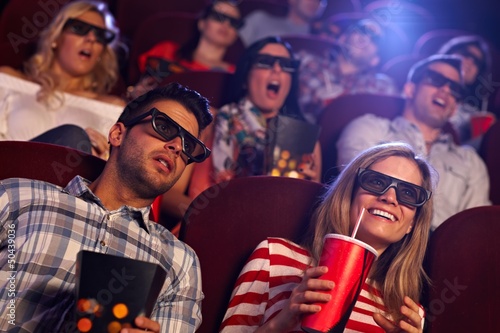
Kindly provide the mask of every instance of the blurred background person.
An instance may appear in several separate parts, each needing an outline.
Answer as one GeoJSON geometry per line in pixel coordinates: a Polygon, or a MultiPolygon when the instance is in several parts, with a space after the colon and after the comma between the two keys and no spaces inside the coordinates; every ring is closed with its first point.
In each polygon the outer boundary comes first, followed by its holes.
{"type": "Polygon", "coordinates": [[[439,182],[434,195],[434,212],[431,226],[433,230],[451,216],[469,208],[491,205],[489,198],[489,177],[485,164],[475,150],[470,147],[457,145],[451,135],[445,131],[445,126],[456,111],[458,104],[463,97],[463,81],[461,73],[461,58],[453,55],[433,55],[416,63],[411,67],[404,89],[405,103],[401,115],[391,120],[368,113],[351,121],[344,129],[337,143],[338,160],[337,165],[342,166],[346,165],[361,151],[377,144],[391,142],[405,142],[411,145],[420,156],[425,156],[439,174],[439,182]]]}
{"type": "Polygon", "coordinates": [[[285,17],[275,16],[261,10],[256,10],[245,17],[245,25],[239,31],[239,35],[245,45],[248,46],[256,41],[269,36],[280,36],[294,34],[311,34],[311,24],[322,15],[327,4],[327,0],[288,0],[288,11],[285,17]]]}
{"type": "Polygon", "coordinates": [[[51,23],[41,32],[36,52],[27,62],[22,71],[7,67],[0,67],[0,140],[31,140],[70,146],[106,158],[108,153],[108,146],[106,137],[110,127],[115,123],[125,104],[122,99],[108,94],[118,79],[118,67],[115,50],[118,39],[118,31],[113,18],[104,3],[92,1],[74,1],[63,7],[51,23]]]}
{"type": "Polygon", "coordinates": [[[481,112],[487,112],[491,86],[492,79],[491,66],[491,55],[489,47],[486,41],[481,37],[477,35],[455,37],[443,45],[438,52],[440,54],[450,54],[457,55],[462,57],[462,67],[464,83],[466,89],[464,98],[457,111],[450,121],[456,130],[462,143],[469,143],[478,149],[480,140],[471,141],[473,137],[471,126],[471,117],[481,112]]]}
{"type": "Polygon", "coordinates": [[[299,78],[300,86],[299,102],[304,115],[309,122],[315,123],[320,119],[322,109],[331,101],[344,94],[355,94],[366,93],[384,95],[399,95],[399,91],[391,78],[384,74],[376,72],[381,60],[380,51],[384,44],[384,32],[378,23],[369,19],[363,19],[352,24],[343,31],[338,40],[338,45],[327,54],[322,56],[303,50],[297,52],[297,56],[301,61],[301,65],[299,78]]]}
{"type": "MultiPolygon", "coordinates": [[[[275,134],[270,121],[279,115],[286,116],[304,121],[297,102],[298,72],[299,63],[294,57],[290,46],[278,37],[267,37],[252,44],[244,53],[238,64],[231,90],[228,94],[230,98],[230,103],[220,108],[216,118],[212,158],[215,175],[214,179],[216,183],[236,177],[267,174],[270,170],[268,168],[267,152],[270,142],[270,136],[275,134]]],[[[298,165],[298,170],[303,177],[319,181],[321,173],[321,161],[319,143],[316,142],[314,150],[305,164],[298,165]]]]}
{"type": "Polygon", "coordinates": [[[131,98],[139,95],[159,84],[163,79],[172,73],[187,71],[223,71],[233,73],[235,69],[235,65],[224,60],[227,50],[238,38],[238,29],[244,24],[236,0],[216,0],[202,12],[196,24],[195,34],[183,45],[170,41],[164,41],[156,45],[151,49],[139,56],[139,67],[144,76],[136,86],[128,89],[131,98]]]}

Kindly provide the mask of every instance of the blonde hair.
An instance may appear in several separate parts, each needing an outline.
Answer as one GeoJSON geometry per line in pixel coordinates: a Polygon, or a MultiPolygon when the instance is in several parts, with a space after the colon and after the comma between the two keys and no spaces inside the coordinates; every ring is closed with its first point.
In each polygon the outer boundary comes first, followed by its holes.
{"type": "Polygon", "coordinates": [[[97,62],[92,72],[84,77],[81,89],[85,91],[90,91],[100,94],[106,94],[110,92],[117,80],[118,76],[118,69],[117,58],[115,48],[118,44],[119,36],[119,31],[115,24],[115,20],[109,11],[106,4],[98,1],[75,1],[64,6],[52,21],[40,34],[39,40],[36,53],[25,63],[24,72],[29,79],[41,85],[41,87],[37,94],[37,100],[47,105],[50,104],[53,98],[57,98],[62,105],[63,102],[62,97],[55,94],[59,87],[59,78],[50,69],[55,59],[55,52],[53,45],[58,39],[62,33],[64,25],[69,18],[75,18],[87,12],[92,11],[100,14],[103,18],[107,29],[115,32],[116,36],[112,43],[104,46],[99,62],[97,62]]]}
{"type": "MultiPolygon", "coordinates": [[[[315,262],[319,262],[324,235],[330,233],[347,235],[351,234],[349,219],[352,200],[358,188],[357,181],[357,173],[359,168],[368,168],[373,164],[392,156],[400,156],[412,161],[418,166],[422,177],[422,187],[430,191],[435,187],[436,173],[428,163],[417,156],[410,146],[402,143],[390,143],[376,146],[364,151],[349,163],[327,190],[320,205],[316,211],[315,220],[304,245],[310,252],[315,262]]],[[[419,300],[424,281],[428,279],[422,267],[430,229],[433,202],[432,195],[430,200],[417,209],[412,230],[398,242],[391,244],[375,262],[369,277],[381,289],[384,301],[390,315],[396,320],[403,319],[400,310],[405,295],[416,301],[419,300]]]]}

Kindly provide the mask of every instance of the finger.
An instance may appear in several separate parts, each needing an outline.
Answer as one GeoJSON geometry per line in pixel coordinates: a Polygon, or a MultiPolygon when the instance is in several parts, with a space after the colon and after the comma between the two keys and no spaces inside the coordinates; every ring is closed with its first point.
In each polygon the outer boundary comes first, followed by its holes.
{"type": "Polygon", "coordinates": [[[305,271],[305,276],[309,278],[316,278],[321,276],[328,272],[328,267],[326,266],[317,266],[309,268],[305,271]]]}
{"type": "Polygon", "coordinates": [[[404,320],[401,320],[399,323],[399,328],[405,332],[412,333],[417,333],[421,332],[420,327],[417,327],[410,323],[404,320]]]}
{"type": "Polygon", "coordinates": [[[296,313],[301,315],[304,314],[315,313],[320,311],[321,310],[321,306],[317,304],[307,304],[302,303],[298,304],[295,304],[291,306],[292,313],[296,313]]]}
{"type": "Polygon", "coordinates": [[[318,266],[316,267],[312,267],[306,270],[303,278],[301,283],[295,288],[298,292],[304,292],[311,289],[315,289],[319,287],[319,289],[328,289],[328,280],[319,280],[315,278],[320,277],[328,271],[328,268],[325,266],[318,266]],[[322,286],[322,283],[317,281],[325,281],[324,286],[322,286]]]}
{"type": "Polygon", "coordinates": [[[313,291],[307,291],[301,294],[301,298],[302,298],[300,303],[310,304],[313,303],[325,303],[331,300],[331,296],[329,293],[313,291]]]}
{"type": "Polygon", "coordinates": [[[420,306],[409,297],[405,295],[404,302],[406,304],[401,307],[401,313],[407,317],[408,318],[408,322],[418,329],[420,329],[422,325],[422,317],[420,314],[420,306]]]}
{"type": "Polygon", "coordinates": [[[385,330],[387,332],[392,332],[396,330],[397,328],[392,322],[385,317],[379,313],[375,313],[373,316],[375,323],[385,330]]]}
{"type": "Polygon", "coordinates": [[[414,311],[418,313],[420,310],[420,306],[409,297],[407,296],[404,297],[404,302],[406,306],[407,306],[414,311]]]}
{"type": "Polygon", "coordinates": [[[150,332],[159,332],[160,330],[160,326],[158,322],[154,321],[149,318],[145,317],[137,317],[134,321],[137,327],[147,331],[150,332]]]}

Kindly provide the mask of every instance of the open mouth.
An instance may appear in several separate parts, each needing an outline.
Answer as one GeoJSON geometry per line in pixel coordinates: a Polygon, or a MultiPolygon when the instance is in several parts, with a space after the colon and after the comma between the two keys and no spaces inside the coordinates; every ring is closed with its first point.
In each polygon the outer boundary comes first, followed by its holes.
{"type": "Polygon", "coordinates": [[[266,89],[270,91],[276,94],[277,94],[280,88],[280,87],[279,83],[275,82],[271,82],[267,85],[266,89]]]}
{"type": "Polygon", "coordinates": [[[84,57],[86,58],[90,58],[91,56],[91,52],[87,50],[81,50],[79,53],[79,55],[84,57]]]}
{"type": "Polygon", "coordinates": [[[166,169],[170,171],[172,168],[168,161],[165,160],[161,158],[157,158],[159,159],[156,159],[159,163],[163,165],[165,168],[166,169]]]}
{"type": "Polygon", "coordinates": [[[392,222],[395,222],[396,220],[395,216],[387,212],[377,209],[373,209],[369,210],[369,213],[376,216],[381,217],[388,220],[392,222]]]}
{"type": "Polygon", "coordinates": [[[447,107],[446,106],[446,102],[441,98],[434,98],[432,101],[433,104],[443,108],[447,107]]]}

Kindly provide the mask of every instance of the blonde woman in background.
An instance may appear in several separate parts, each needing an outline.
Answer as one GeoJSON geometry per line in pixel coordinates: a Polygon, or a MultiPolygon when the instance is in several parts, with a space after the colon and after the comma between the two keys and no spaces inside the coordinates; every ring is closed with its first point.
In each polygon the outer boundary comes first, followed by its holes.
{"type": "Polygon", "coordinates": [[[68,146],[92,153],[97,156],[107,157],[108,147],[106,136],[109,129],[116,121],[125,104],[119,97],[108,95],[118,78],[118,65],[115,51],[118,41],[118,30],[111,14],[104,3],[91,1],[75,1],[66,5],[40,34],[38,46],[34,55],[26,62],[22,71],[9,67],[0,67],[0,140],[40,141],[68,146]]]}

